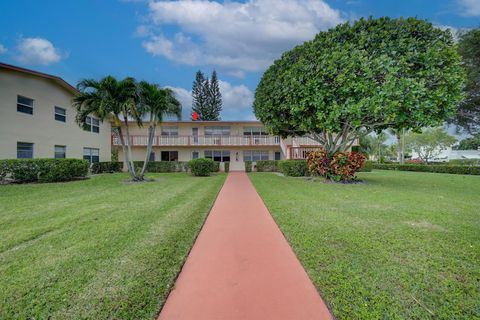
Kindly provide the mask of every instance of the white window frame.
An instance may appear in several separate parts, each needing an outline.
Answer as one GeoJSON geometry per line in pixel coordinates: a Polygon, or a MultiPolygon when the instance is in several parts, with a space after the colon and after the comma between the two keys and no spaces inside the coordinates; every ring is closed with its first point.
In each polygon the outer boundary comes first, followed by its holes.
{"type": "Polygon", "coordinates": [[[25,114],[33,115],[34,110],[35,100],[31,98],[25,97],[27,96],[17,95],[17,112],[19,112],[25,114]],[[32,105],[30,105],[22,103],[19,102],[19,98],[22,98],[27,99],[32,101],[32,105]],[[28,112],[24,112],[19,110],[19,105],[23,107],[29,108],[31,109],[31,113],[28,112]]]}
{"type": "Polygon", "coordinates": [[[54,158],[66,158],[67,149],[65,145],[55,145],[54,148],[54,158]],[[59,148],[63,148],[63,155],[65,156],[61,157],[57,157],[57,147],[59,148]]]}
{"type": "MultiPolygon", "coordinates": [[[[33,159],[34,157],[34,143],[21,141],[17,141],[17,159],[33,159]],[[31,156],[29,157],[19,157],[19,144],[31,145],[31,156]]],[[[21,151],[24,152],[26,151],[21,151]]]]}
{"type": "Polygon", "coordinates": [[[100,149],[98,148],[84,147],[83,150],[83,159],[87,160],[91,163],[98,162],[100,161],[100,149]],[[98,161],[92,161],[94,160],[93,157],[98,157],[98,161]],[[84,159],[87,155],[88,159],[84,159]],[[97,153],[97,155],[93,154],[96,153],[97,153]]]}
{"type": "Polygon", "coordinates": [[[85,131],[87,131],[95,133],[100,133],[100,123],[99,119],[92,116],[87,116],[86,119],[86,124],[85,131]],[[97,128],[98,131],[96,131],[95,132],[94,127],[97,128]],[[97,122],[97,124],[94,124],[94,122],[97,122]]]}
{"type": "Polygon", "coordinates": [[[250,161],[254,162],[258,161],[269,160],[270,155],[268,150],[245,150],[244,153],[244,161],[250,161]]]}
{"type": "Polygon", "coordinates": [[[58,106],[54,106],[54,119],[57,121],[66,123],[67,117],[67,110],[64,108],[58,106]],[[63,110],[64,113],[63,114],[56,111],[58,110],[56,109],[63,110]],[[57,116],[65,118],[63,119],[65,120],[61,120],[57,119],[57,116]]]}

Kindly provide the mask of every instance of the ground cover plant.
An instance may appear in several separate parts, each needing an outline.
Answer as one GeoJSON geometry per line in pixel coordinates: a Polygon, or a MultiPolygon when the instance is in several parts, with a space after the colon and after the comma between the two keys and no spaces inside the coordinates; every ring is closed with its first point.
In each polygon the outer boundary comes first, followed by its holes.
{"type": "Polygon", "coordinates": [[[371,172],[358,174],[366,183],[361,185],[343,184],[333,184],[279,176],[274,173],[251,173],[250,178],[317,288],[337,319],[480,319],[480,232],[480,177],[474,176],[375,170],[371,172]]]}
{"type": "Polygon", "coordinates": [[[146,178],[154,178],[154,182],[136,183],[126,182],[130,176],[124,172],[106,175],[97,175],[88,180],[64,183],[11,185],[0,186],[0,319],[154,319],[165,300],[204,220],[225,178],[225,174],[218,174],[207,179],[197,179],[185,173],[148,174],[146,178]]]}

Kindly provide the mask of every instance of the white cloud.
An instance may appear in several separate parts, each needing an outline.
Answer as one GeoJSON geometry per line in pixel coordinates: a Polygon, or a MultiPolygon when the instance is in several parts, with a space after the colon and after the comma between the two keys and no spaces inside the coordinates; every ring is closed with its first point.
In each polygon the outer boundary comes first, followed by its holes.
{"type": "Polygon", "coordinates": [[[480,0],[459,0],[459,4],[461,9],[461,14],[464,16],[480,16],[480,0]]]}
{"type": "MultiPolygon", "coordinates": [[[[225,81],[219,80],[220,91],[222,95],[223,104],[223,108],[221,115],[222,120],[250,120],[254,119],[252,114],[253,92],[244,85],[235,86],[225,81]]],[[[191,115],[192,101],[191,91],[183,88],[175,87],[168,87],[175,92],[177,98],[181,103],[183,108],[182,117],[183,120],[189,120],[191,115]]]]}
{"type": "Polygon", "coordinates": [[[150,54],[162,56],[179,63],[191,65],[211,65],[230,70],[232,74],[242,75],[244,71],[260,71],[268,67],[274,59],[279,57],[283,51],[312,38],[321,30],[325,30],[343,21],[339,11],[333,9],[322,0],[249,0],[245,3],[231,1],[219,2],[204,0],[180,0],[176,1],[152,1],[149,5],[151,26],[157,29],[155,36],[142,33],[149,38],[142,43],[144,47],[150,54]],[[181,31],[170,37],[165,36],[161,29],[164,25],[176,25],[181,31]]]}
{"type": "Polygon", "coordinates": [[[43,38],[21,38],[18,43],[17,48],[18,52],[18,56],[15,58],[20,62],[35,65],[48,65],[59,61],[66,56],[48,40],[43,38]]]}
{"type": "Polygon", "coordinates": [[[6,52],[7,52],[7,48],[1,44],[0,45],[0,54],[2,54],[6,52]]]}

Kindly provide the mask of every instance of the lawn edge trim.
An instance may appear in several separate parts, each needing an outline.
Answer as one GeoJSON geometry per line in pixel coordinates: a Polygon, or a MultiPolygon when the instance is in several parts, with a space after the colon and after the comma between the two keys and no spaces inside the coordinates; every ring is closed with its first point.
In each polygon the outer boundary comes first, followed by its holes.
{"type": "MultiPolygon", "coordinates": [[[[289,240],[275,218],[272,214],[270,209],[264,201],[257,189],[255,185],[250,178],[250,174],[255,174],[258,172],[248,172],[247,175],[255,190],[259,196],[262,202],[267,209],[272,219],[277,227],[280,231],[296,258],[299,262],[301,266],[308,278],[311,282],[315,290],[318,294],[323,302],[324,302],[332,317],[335,320],[337,319],[333,313],[329,301],[325,300],[321,292],[314,283],[299,257],[298,257],[296,252],[289,240]]],[[[275,172],[260,172],[263,174],[271,174],[275,172]]],[[[296,177],[285,177],[288,178],[298,178],[296,177]]]]}

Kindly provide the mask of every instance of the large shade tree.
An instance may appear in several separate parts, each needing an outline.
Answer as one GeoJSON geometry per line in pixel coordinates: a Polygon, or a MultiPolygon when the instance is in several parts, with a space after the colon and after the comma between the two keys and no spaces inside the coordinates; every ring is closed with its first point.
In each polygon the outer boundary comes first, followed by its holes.
{"type": "Polygon", "coordinates": [[[134,78],[128,77],[122,80],[118,80],[111,76],[107,76],[99,80],[89,79],[80,81],[77,86],[79,92],[73,99],[73,105],[77,111],[76,121],[82,126],[86,125],[88,116],[93,115],[99,118],[100,121],[111,121],[114,134],[120,141],[122,146],[124,162],[133,180],[137,179],[132,157],[131,144],[125,141],[130,141],[129,125],[130,119],[141,125],[141,115],[137,108],[140,98],[138,86],[134,78]],[[125,127],[125,138],[122,127],[122,122],[125,127]]]}
{"type": "Polygon", "coordinates": [[[453,122],[458,125],[470,134],[480,133],[480,27],[464,32],[462,32],[459,38],[458,49],[467,70],[467,84],[465,88],[466,97],[462,103],[458,107],[456,116],[453,118],[453,122]]]}
{"type": "Polygon", "coordinates": [[[255,93],[254,110],[256,117],[263,122],[271,132],[282,136],[297,135],[306,135],[321,143],[330,154],[347,150],[360,135],[381,131],[388,128],[419,130],[423,127],[439,125],[455,112],[455,107],[462,98],[462,91],[465,75],[450,30],[442,31],[425,20],[411,19],[369,18],[350,23],[342,24],[326,32],[320,32],[314,39],[283,54],[264,74],[255,93]]]}

